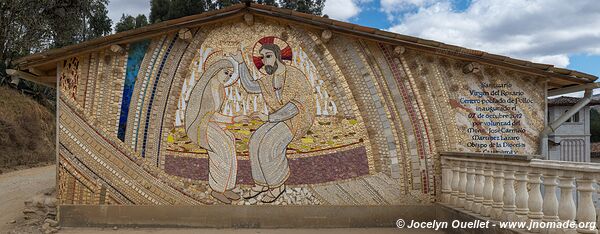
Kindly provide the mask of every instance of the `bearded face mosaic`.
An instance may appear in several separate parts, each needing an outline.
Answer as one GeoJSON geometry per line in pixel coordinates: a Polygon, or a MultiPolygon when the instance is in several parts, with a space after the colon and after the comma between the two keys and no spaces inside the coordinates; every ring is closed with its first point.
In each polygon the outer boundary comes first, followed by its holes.
{"type": "Polygon", "coordinates": [[[250,24],[240,21],[229,21],[190,29],[192,37],[183,39],[175,32],[124,45],[124,50],[101,50],[67,59],[59,67],[60,80],[59,157],[59,199],[61,204],[185,204],[200,205],[221,204],[244,205],[351,205],[412,204],[433,202],[439,192],[440,172],[438,153],[443,151],[492,152],[531,154],[537,151],[537,135],[543,127],[544,84],[542,80],[518,73],[487,66],[478,66],[479,72],[464,72],[467,62],[338,34],[324,41],[320,31],[295,25],[259,20],[250,24]]]}

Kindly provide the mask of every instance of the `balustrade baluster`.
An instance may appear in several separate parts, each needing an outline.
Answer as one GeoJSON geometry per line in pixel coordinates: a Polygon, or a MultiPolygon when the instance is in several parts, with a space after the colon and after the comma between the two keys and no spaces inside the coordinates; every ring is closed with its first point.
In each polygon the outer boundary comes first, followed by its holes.
{"type": "Polygon", "coordinates": [[[476,168],[475,171],[475,176],[474,195],[473,212],[477,214],[481,214],[482,212],[482,205],[484,199],[483,194],[485,180],[484,173],[484,168],[485,164],[481,163],[479,163],[476,168]]]}
{"type": "MultiPolygon", "coordinates": [[[[543,217],[544,213],[542,212],[543,204],[543,200],[541,190],[541,185],[542,181],[541,178],[541,174],[535,173],[529,173],[529,181],[530,187],[528,203],[529,210],[528,217],[531,222],[540,222],[543,217]]],[[[539,229],[532,229],[531,232],[539,232],[539,229]]]]}
{"type": "Polygon", "coordinates": [[[516,221],[524,222],[527,221],[527,216],[529,211],[528,204],[528,200],[529,196],[527,188],[528,178],[528,173],[526,168],[520,168],[516,173],[516,188],[517,186],[516,194],[516,198],[515,202],[516,208],[515,212],[516,216],[516,221]]]}
{"type": "Polygon", "coordinates": [[[458,162],[454,161],[453,164],[452,168],[452,172],[453,178],[452,176],[451,190],[452,188],[451,197],[451,206],[456,207],[457,207],[458,203],[459,184],[460,176],[460,168],[458,162]]]}
{"type": "Polygon", "coordinates": [[[558,216],[561,222],[569,221],[573,221],[576,216],[576,210],[575,203],[573,197],[573,190],[574,186],[573,181],[574,181],[574,177],[567,174],[560,177],[559,180],[560,194],[560,198],[558,216]]]}
{"type": "Polygon", "coordinates": [[[543,181],[544,186],[543,209],[543,221],[548,222],[557,221],[559,220],[558,215],[558,200],[556,194],[556,189],[558,184],[556,175],[544,175],[544,183],[543,181]]]}
{"type": "MultiPolygon", "coordinates": [[[[593,201],[592,194],[594,191],[593,183],[594,185],[594,180],[587,178],[583,179],[579,179],[576,181],[577,185],[577,190],[579,193],[578,199],[578,203],[576,217],[579,223],[585,222],[584,223],[596,222],[596,212],[593,201]]],[[[577,232],[582,233],[598,233],[598,229],[591,230],[588,228],[577,229],[577,232]]]]}
{"type": "Polygon", "coordinates": [[[458,202],[457,207],[460,208],[464,208],[465,206],[466,191],[467,179],[467,171],[466,162],[462,162],[460,168],[460,178],[459,185],[458,202]]]}
{"type": "Polygon", "coordinates": [[[451,188],[452,178],[452,172],[451,168],[447,159],[442,159],[442,166],[441,164],[442,170],[442,203],[445,204],[450,204],[450,198],[452,190],[451,188]]]}
{"type": "Polygon", "coordinates": [[[493,201],[493,189],[494,187],[493,180],[494,182],[492,165],[487,165],[484,170],[485,184],[484,183],[483,193],[484,199],[482,202],[482,215],[485,217],[489,217],[491,216],[491,212],[493,201]]]}
{"type": "Polygon", "coordinates": [[[473,205],[474,194],[475,176],[475,167],[474,163],[468,163],[467,172],[467,182],[466,189],[465,206],[465,210],[470,211],[472,211],[473,205]]]}
{"type": "Polygon", "coordinates": [[[504,173],[501,165],[496,165],[494,170],[493,179],[494,177],[493,199],[491,218],[494,220],[500,220],[502,215],[503,208],[504,186],[504,173]]]}
{"type": "Polygon", "coordinates": [[[503,208],[503,213],[502,217],[504,220],[513,221],[515,220],[515,212],[516,208],[515,201],[515,178],[514,174],[515,174],[513,167],[508,167],[504,172],[504,185],[503,208]]]}

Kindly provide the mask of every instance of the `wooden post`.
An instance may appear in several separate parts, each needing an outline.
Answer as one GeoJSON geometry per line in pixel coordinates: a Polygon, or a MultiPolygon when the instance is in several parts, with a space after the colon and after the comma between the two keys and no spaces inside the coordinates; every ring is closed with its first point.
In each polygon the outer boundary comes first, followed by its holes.
{"type": "Polygon", "coordinates": [[[46,76],[46,73],[36,68],[30,67],[32,68],[28,68],[29,73],[33,74],[37,76],[46,76]]]}
{"type": "Polygon", "coordinates": [[[18,78],[27,80],[36,83],[50,87],[55,87],[56,85],[56,77],[54,76],[37,76],[27,72],[11,69],[6,69],[6,73],[12,77],[16,77],[18,78]]]}

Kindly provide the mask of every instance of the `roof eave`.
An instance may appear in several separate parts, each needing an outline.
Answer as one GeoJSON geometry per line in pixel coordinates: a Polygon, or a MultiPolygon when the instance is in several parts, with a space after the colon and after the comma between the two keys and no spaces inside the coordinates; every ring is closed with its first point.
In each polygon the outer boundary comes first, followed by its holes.
{"type": "Polygon", "coordinates": [[[442,56],[451,57],[498,66],[547,78],[550,82],[556,78],[569,83],[570,85],[594,82],[598,77],[592,75],[566,69],[556,68],[553,65],[534,63],[461,47],[399,34],[330,19],[322,17],[254,3],[249,6],[245,4],[239,4],[225,8],[196,15],[184,17],[150,25],[145,27],[115,34],[74,45],[51,50],[17,59],[14,64],[21,69],[35,67],[62,60],[74,55],[108,47],[115,44],[123,44],[138,40],[149,38],[159,35],[176,31],[185,27],[192,27],[208,23],[213,23],[234,18],[248,12],[266,17],[281,19],[310,26],[333,31],[337,33],[379,41],[394,45],[398,45],[442,56]]]}

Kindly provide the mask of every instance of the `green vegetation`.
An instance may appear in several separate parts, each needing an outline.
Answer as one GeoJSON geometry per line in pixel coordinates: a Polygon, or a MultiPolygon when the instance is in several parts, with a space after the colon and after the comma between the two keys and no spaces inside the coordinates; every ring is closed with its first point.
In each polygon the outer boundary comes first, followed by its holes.
{"type": "Polygon", "coordinates": [[[591,142],[600,142],[600,114],[595,108],[591,108],[590,111],[590,127],[591,139],[590,137],[591,142]]]}
{"type": "Polygon", "coordinates": [[[25,165],[32,166],[42,163],[51,163],[56,160],[55,149],[55,122],[54,115],[48,110],[27,96],[22,94],[18,91],[5,86],[0,86],[0,172],[13,168],[25,165]]]}
{"type": "MultiPolygon", "coordinates": [[[[219,0],[215,1],[205,0],[151,0],[150,23],[155,23],[171,19],[202,13],[208,11],[219,9],[243,2],[243,0],[219,0]]],[[[256,3],[280,7],[310,14],[321,15],[324,6],[325,0],[257,0],[256,3]]]]}
{"type": "Polygon", "coordinates": [[[133,16],[129,15],[123,14],[120,20],[115,26],[115,30],[117,33],[125,31],[142,27],[148,25],[148,21],[146,16],[142,14],[140,14],[136,17],[134,18],[133,16]]]}
{"type": "MultiPolygon", "coordinates": [[[[5,68],[12,68],[12,62],[17,58],[52,48],[62,47],[110,34],[112,22],[107,15],[107,8],[108,0],[1,0],[0,5],[0,40],[0,85],[8,84],[10,80],[5,72],[5,68]]],[[[46,105],[49,99],[53,103],[55,90],[22,80],[18,87],[25,90],[46,105]]]]}

